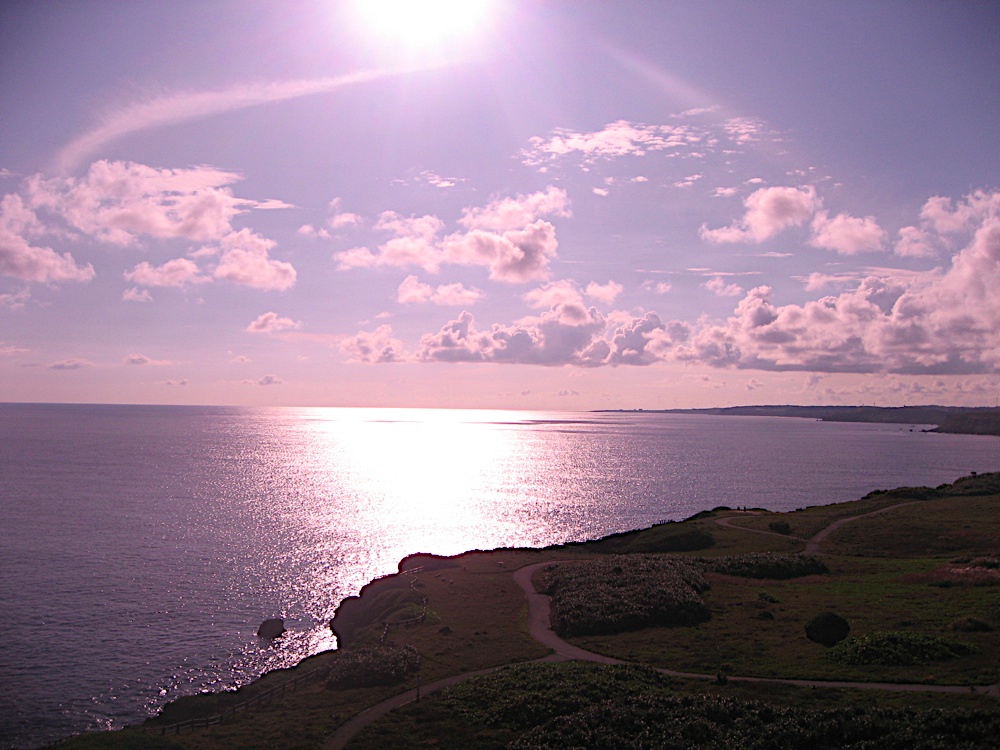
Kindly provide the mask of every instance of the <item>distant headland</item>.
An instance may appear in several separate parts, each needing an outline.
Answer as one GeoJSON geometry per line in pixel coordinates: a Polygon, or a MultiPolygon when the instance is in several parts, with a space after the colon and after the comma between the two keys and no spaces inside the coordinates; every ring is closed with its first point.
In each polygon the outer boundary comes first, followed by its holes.
{"type": "Polygon", "coordinates": [[[768,416],[810,418],[822,421],[936,425],[930,432],[1000,436],[1000,407],[961,407],[930,405],[924,406],[883,407],[873,406],[822,406],[762,405],[689,409],[635,409],[599,410],[605,412],[691,414],[729,416],[768,416]]]}

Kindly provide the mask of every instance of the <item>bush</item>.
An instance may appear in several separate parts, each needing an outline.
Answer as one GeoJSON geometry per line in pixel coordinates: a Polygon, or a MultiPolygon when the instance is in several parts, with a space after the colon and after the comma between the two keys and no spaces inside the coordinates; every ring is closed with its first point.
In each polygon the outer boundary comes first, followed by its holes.
{"type": "Polygon", "coordinates": [[[792,530],[788,522],[783,520],[777,520],[775,521],[771,521],[768,525],[769,529],[774,532],[779,534],[788,535],[792,533],[792,530]]]}
{"type": "Polygon", "coordinates": [[[829,574],[829,569],[819,558],[812,556],[772,553],[755,553],[711,559],[702,558],[700,562],[710,571],[722,574],[748,578],[781,580],[817,574],[829,574]]]}
{"type": "Polygon", "coordinates": [[[827,647],[832,647],[847,637],[850,631],[850,626],[846,619],[833,612],[825,611],[814,616],[805,626],[806,635],[809,640],[827,647]]]}
{"type": "Polygon", "coordinates": [[[339,689],[397,684],[420,667],[420,655],[413,646],[397,644],[383,644],[375,647],[339,651],[326,679],[326,687],[330,689],[339,689]]]}
{"type": "Polygon", "coordinates": [[[691,551],[706,549],[714,546],[715,542],[714,536],[708,531],[696,528],[686,529],[674,529],[667,525],[652,528],[642,533],[625,547],[628,552],[657,553],[665,553],[691,551]]]}
{"type": "Polygon", "coordinates": [[[692,625],[709,619],[711,612],[698,594],[709,587],[697,566],[679,558],[659,557],[634,554],[603,557],[593,560],[553,565],[543,577],[545,592],[552,596],[552,618],[554,630],[563,636],[609,634],[655,626],[675,626],[692,625]]]}
{"type": "Polygon", "coordinates": [[[829,657],[839,663],[853,665],[907,666],[955,658],[972,653],[975,649],[971,645],[943,639],[938,637],[897,631],[877,631],[858,638],[853,637],[841,642],[828,652],[829,657]]]}
{"type": "Polygon", "coordinates": [[[984,620],[975,617],[967,616],[955,620],[949,625],[949,629],[958,632],[992,632],[995,628],[984,620]]]}

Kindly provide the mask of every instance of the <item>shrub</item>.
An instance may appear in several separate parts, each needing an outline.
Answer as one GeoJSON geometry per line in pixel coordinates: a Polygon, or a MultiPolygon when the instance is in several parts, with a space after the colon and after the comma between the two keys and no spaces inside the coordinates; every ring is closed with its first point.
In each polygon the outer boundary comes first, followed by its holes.
{"type": "Polygon", "coordinates": [[[846,619],[833,612],[825,611],[814,616],[805,626],[806,635],[809,640],[827,647],[832,647],[847,637],[850,631],[850,626],[846,619]]]}
{"type": "Polygon", "coordinates": [[[675,626],[692,625],[710,618],[710,611],[698,594],[709,587],[697,566],[683,559],[632,554],[611,556],[585,561],[553,565],[544,576],[544,592],[552,595],[552,617],[554,629],[562,636],[608,634],[654,626],[675,626]]]}
{"type": "Polygon", "coordinates": [[[419,654],[413,646],[389,643],[370,648],[362,648],[339,651],[329,671],[326,683],[326,688],[337,689],[397,684],[419,668],[420,662],[419,654]]]}
{"type": "Polygon", "coordinates": [[[839,643],[828,652],[829,657],[839,663],[855,665],[906,666],[923,664],[928,662],[950,659],[971,653],[975,650],[971,645],[943,639],[938,637],[897,631],[877,631],[858,638],[853,637],[839,643]]]}
{"type": "Polygon", "coordinates": [[[775,521],[771,521],[768,525],[769,529],[774,532],[779,534],[788,535],[792,533],[792,530],[789,523],[783,520],[777,520],[775,521]]]}
{"type": "Polygon", "coordinates": [[[668,525],[653,528],[642,533],[625,547],[628,552],[661,553],[692,551],[706,549],[714,546],[715,542],[714,536],[708,531],[696,528],[684,529],[675,529],[668,525]]]}
{"type": "Polygon", "coordinates": [[[782,580],[809,575],[829,573],[829,569],[819,558],[812,556],[772,553],[754,553],[742,555],[731,556],[714,559],[700,559],[708,570],[718,573],[740,577],[782,580]]]}
{"type": "Polygon", "coordinates": [[[955,620],[949,625],[949,629],[959,632],[992,632],[995,628],[984,620],[975,617],[967,616],[955,620]]]}

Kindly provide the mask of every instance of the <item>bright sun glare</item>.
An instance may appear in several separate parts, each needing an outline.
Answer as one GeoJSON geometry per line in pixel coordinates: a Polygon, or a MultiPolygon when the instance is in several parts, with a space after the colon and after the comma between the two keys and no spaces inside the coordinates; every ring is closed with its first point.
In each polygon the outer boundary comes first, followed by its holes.
{"type": "Polygon", "coordinates": [[[357,6],[365,21],[374,31],[408,47],[431,47],[451,39],[460,38],[474,31],[483,24],[490,5],[490,0],[360,0],[357,6]]]}

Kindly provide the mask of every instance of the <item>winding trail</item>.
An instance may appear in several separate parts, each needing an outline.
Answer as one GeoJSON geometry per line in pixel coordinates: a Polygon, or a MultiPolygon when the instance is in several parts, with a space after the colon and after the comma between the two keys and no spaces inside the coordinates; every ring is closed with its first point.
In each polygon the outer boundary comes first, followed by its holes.
{"type": "MultiPolygon", "coordinates": [[[[530,637],[554,651],[551,655],[526,663],[573,661],[584,661],[610,665],[631,663],[626,661],[586,650],[569,643],[558,636],[551,628],[550,597],[536,591],[531,579],[537,571],[550,565],[568,561],[545,561],[524,566],[513,572],[513,579],[524,592],[528,603],[528,625],[530,637]]],[[[338,728],[324,743],[323,750],[343,750],[351,739],[363,728],[394,710],[420,698],[471,678],[490,673],[508,664],[471,672],[463,673],[425,684],[388,699],[359,713],[338,728]]],[[[751,683],[775,683],[801,687],[850,688],[902,692],[975,693],[1000,697],[1000,685],[970,687],[966,686],[768,678],[744,676],[727,676],[727,681],[751,683]]],[[[828,536],[846,523],[916,503],[908,502],[885,507],[865,514],[843,518],[833,522],[805,542],[804,554],[818,554],[822,543],[828,536]]],[[[658,667],[657,672],[670,676],[689,679],[716,680],[718,675],[684,672],[658,667]]],[[[715,519],[720,525],[749,532],[791,537],[773,532],[732,525],[731,521],[746,514],[715,519]]]]}

